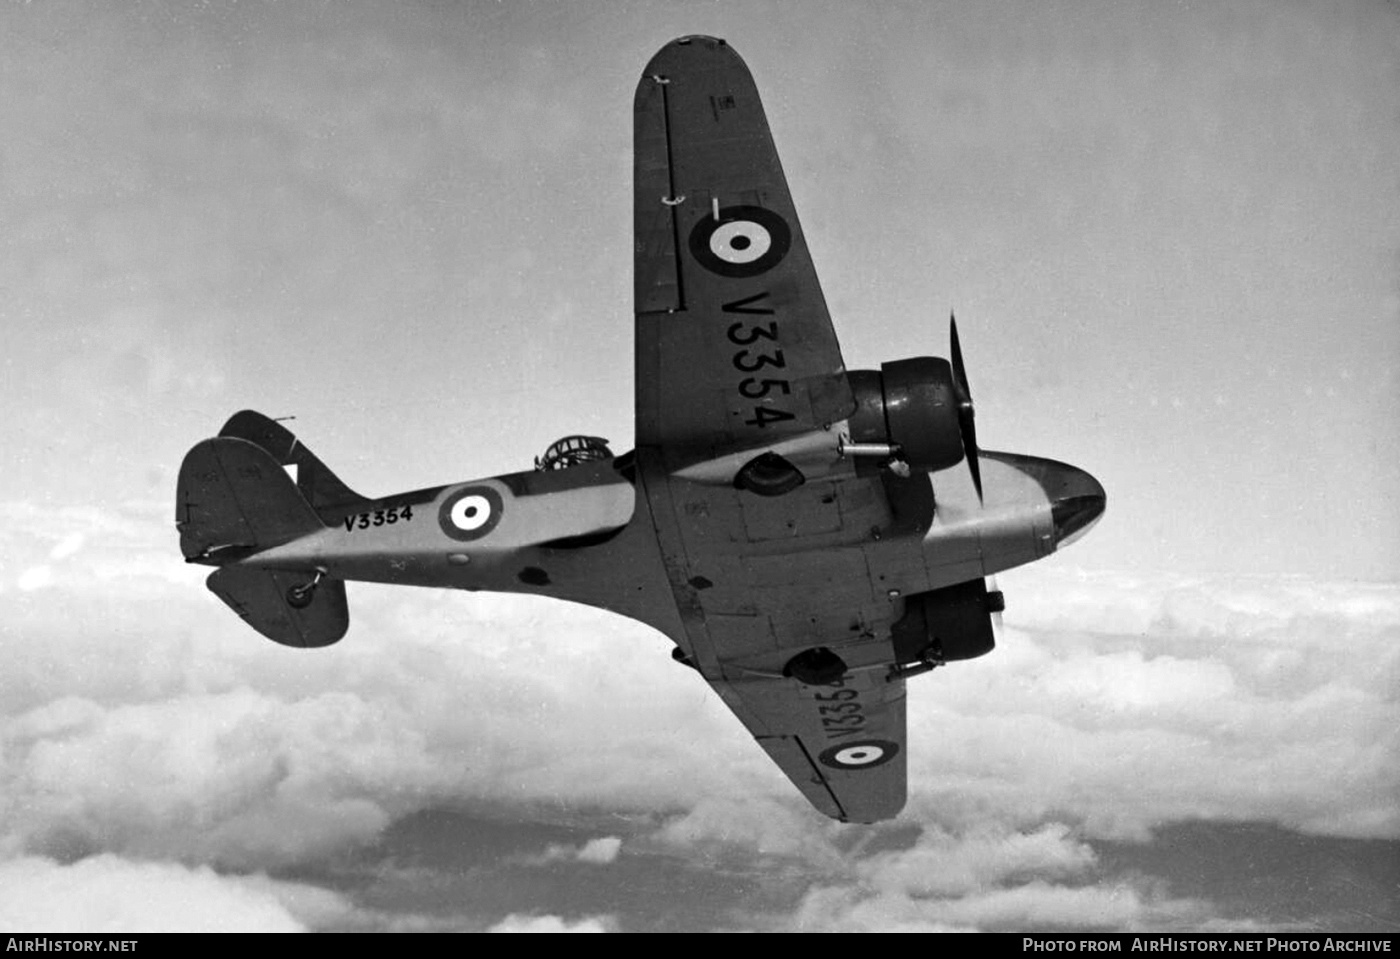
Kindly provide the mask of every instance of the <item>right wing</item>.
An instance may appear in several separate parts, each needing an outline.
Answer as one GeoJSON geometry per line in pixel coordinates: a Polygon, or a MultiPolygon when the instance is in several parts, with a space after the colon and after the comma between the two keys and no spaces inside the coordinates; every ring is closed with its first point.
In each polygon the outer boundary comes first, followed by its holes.
{"type": "Polygon", "coordinates": [[[843,822],[869,823],[894,817],[906,800],[906,723],[904,679],[887,680],[885,670],[853,671],[830,685],[808,686],[791,677],[712,681],[712,685],[793,783],[818,810],[843,822]]]}
{"type": "Polygon", "coordinates": [[[928,480],[857,475],[848,463],[842,473],[812,473],[807,483],[759,497],[730,472],[762,465],[762,453],[772,452],[781,479],[785,443],[837,459],[834,425],[852,416],[856,400],[755,83],[740,57],[721,40],[697,35],[668,43],[647,65],[635,98],[636,463],[685,633],[672,638],[811,803],[834,819],[867,822],[893,817],[903,805],[905,792],[904,682],[886,682],[892,603],[866,545],[883,540],[879,562],[921,566],[920,533],[932,519],[932,493],[928,480]],[[826,636],[854,668],[833,686],[808,685],[782,675],[785,664],[826,636]],[[686,471],[718,462],[720,478],[686,471]],[[907,544],[901,558],[891,540],[907,544]]]}
{"type": "Polygon", "coordinates": [[[695,35],[668,43],[647,65],[635,98],[636,446],[695,452],[702,457],[771,444],[786,436],[818,430],[848,417],[855,407],[841,353],[754,81],[742,60],[723,40],[695,35]]]}

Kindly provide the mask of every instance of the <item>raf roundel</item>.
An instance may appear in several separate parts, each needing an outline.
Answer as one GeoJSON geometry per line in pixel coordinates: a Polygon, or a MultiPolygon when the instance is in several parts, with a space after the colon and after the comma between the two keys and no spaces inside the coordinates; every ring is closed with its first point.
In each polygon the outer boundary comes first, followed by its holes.
{"type": "Polygon", "coordinates": [[[697,262],[710,271],[726,277],[753,277],[769,271],[785,257],[791,244],[791,233],[785,221],[772,211],[756,206],[733,206],[720,209],[718,217],[707,215],[698,222],[690,234],[690,249],[697,262]]]}
{"type": "Polygon", "coordinates": [[[818,758],[822,764],[836,769],[855,770],[871,768],[882,765],[895,757],[899,751],[899,745],[892,741],[872,739],[836,745],[822,752],[818,758]]]}
{"type": "Polygon", "coordinates": [[[469,486],[457,490],[445,499],[439,509],[439,525],[447,536],[459,541],[469,541],[479,539],[493,530],[501,519],[503,508],[501,497],[496,490],[485,486],[469,486]]]}

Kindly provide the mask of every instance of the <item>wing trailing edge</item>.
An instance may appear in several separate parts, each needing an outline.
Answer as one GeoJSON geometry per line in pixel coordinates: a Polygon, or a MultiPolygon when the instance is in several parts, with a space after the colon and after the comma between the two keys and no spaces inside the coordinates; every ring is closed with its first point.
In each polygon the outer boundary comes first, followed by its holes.
{"type": "Polygon", "coordinates": [[[905,687],[903,679],[887,680],[885,670],[850,672],[834,683],[812,687],[790,678],[769,678],[711,683],[770,756],[815,808],[831,818],[853,823],[871,823],[894,818],[906,804],[907,774],[905,687]]]}

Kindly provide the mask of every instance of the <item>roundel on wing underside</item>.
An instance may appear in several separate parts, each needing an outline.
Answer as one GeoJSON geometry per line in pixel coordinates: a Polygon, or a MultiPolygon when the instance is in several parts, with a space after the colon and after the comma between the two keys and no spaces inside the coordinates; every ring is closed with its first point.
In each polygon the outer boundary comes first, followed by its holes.
{"type": "Polygon", "coordinates": [[[720,209],[718,218],[708,215],[700,220],[691,231],[689,242],[691,252],[697,262],[707,270],[726,277],[753,277],[769,271],[785,258],[791,244],[791,232],[785,221],[772,211],[757,206],[733,206],[720,209]]]}
{"type": "Polygon", "coordinates": [[[899,744],[889,740],[870,739],[841,744],[831,747],[821,753],[818,758],[821,763],[831,768],[851,770],[871,768],[881,765],[895,758],[899,751],[899,744]]]}
{"type": "Polygon", "coordinates": [[[502,516],[503,504],[500,495],[495,489],[485,486],[468,486],[457,490],[443,500],[438,513],[440,527],[447,536],[459,541],[469,541],[478,539],[490,533],[498,524],[502,516]]]}

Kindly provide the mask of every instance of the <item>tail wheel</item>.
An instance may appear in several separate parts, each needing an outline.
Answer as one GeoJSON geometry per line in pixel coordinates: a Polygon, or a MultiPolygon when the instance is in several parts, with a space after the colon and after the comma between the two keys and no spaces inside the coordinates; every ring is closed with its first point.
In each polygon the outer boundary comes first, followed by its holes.
{"type": "Polygon", "coordinates": [[[314,599],[316,589],[324,575],[324,571],[318,570],[310,583],[290,587],[286,593],[286,602],[295,609],[304,609],[310,606],[314,599]]]}
{"type": "Polygon", "coordinates": [[[286,598],[289,605],[296,609],[305,609],[313,602],[315,589],[312,585],[291,587],[286,594],[286,598]]]}

